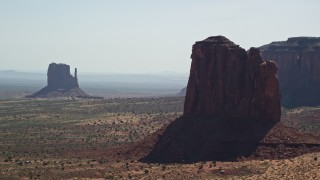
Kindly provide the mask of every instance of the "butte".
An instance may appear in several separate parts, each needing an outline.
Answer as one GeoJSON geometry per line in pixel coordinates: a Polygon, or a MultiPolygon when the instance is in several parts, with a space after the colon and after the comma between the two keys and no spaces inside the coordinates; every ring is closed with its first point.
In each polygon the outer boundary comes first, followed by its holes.
{"type": "Polygon", "coordinates": [[[75,72],[73,77],[70,73],[70,66],[65,64],[61,64],[51,63],[48,68],[47,77],[47,86],[43,88],[39,91],[31,95],[26,96],[26,98],[42,98],[63,97],[75,97],[88,98],[91,97],[79,88],[77,73],[77,68],[75,68],[75,72]]]}
{"type": "Polygon", "coordinates": [[[193,45],[191,57],[192,60],[189,79],[185,97],[184,112],[182,116],[136,146],[135,151],[147,150],[149,144],[150,150],[140,161],[166,163],[189,162],[217,160],[224,161],[232,161],[242,159],[274,159],[294,157],[306,153],[320,150],[320,138],[314,135],[306,134],[285,126],[280,122],[281,114],[279,84],[277,76],[278,65],[273,61],[263,61],[259,49],[251,48],[247,51],[222,36],[214,36],[197,42],[193,45]]]}

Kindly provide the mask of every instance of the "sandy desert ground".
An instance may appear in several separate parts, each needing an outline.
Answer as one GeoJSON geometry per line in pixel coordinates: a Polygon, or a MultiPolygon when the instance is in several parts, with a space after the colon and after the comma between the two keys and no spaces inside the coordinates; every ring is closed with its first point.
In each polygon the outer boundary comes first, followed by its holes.
{"type": "MultiPolygon", "coordinates": [[[[236,162],[216,162],[212,161],[187,164],[165,164],[143,163],[138,161],[144,153],[130,154],[126,155],[126,148],[140,141],[171,122],[182,114],[183,97],[169,97],[167,98],[121,98],[97,100],[69,98],[65,99],[13,99],[0,101],[0,179],[316,179],[320,177],[320,153],[312,153],[288,159],[270,160],[247,160],[243,159],[236,162]]],[[[320,129],[320,107],[302,107],[294,109],[283,109],[282,121],[287,125],[298,129],[302,131],[319,135],[320,129]]]]}

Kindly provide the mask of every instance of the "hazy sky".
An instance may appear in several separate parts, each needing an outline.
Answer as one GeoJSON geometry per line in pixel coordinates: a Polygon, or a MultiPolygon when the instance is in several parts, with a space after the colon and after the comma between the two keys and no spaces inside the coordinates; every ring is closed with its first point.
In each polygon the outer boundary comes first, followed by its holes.
{"type": "Polygon", "coordinates": [[[41,71],[46,71],[49,63],[54,62],[61,62],[69,64],[73,67],[77,67],[79,72],[107,72],[144,73],[168,71],[189,73],[191,48],[195,41],[201,40],[214,35],[223,35],[246,49],[252,46],[258,46],[278,40],[285,40],[289,37],[298,36],[320,36],[320,0],[270,0],[266,1],[256,0],[202,0],[198,1],[192,0],[135,0],[0,0],[0,70],[41,71]]]}

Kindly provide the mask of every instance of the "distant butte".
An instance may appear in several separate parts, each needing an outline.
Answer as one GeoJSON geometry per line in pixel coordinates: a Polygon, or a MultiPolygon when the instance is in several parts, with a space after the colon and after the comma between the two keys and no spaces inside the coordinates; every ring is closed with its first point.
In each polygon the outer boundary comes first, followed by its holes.
{"type": "Polygon", "coordinates": [[[91,97],[79,88],[79,87],[77,75],[77,70],[75,67],[75,72],[73,77],[70,73],[70,66],[65,64],[61,64],[51,63],[48,68],[47,77],[47,86],[42,89],[39,91],[31,95],[25,96],[28,98],[40,98],[61,97],[82,97],[86,98],[91,97]]]}
{"type": "Polygon", "coordinates": [[[184,107],[185,114],[154,135],[139,145],[144,146],[151,142],[155,142],[153,149],[140,161],[169,163],[220,160],[231,161],[244,158],[261,159],[267,158],[272,159],[293,157],[305,153],[320,150],[320,137],[302,133],[294,129],[286,127],[279,121],[281,116],[279,85],[276,73],[278,68],[275,62],[263,60],[258,49],[252,47],[248,52],[223,36],[214,36],[197,42],[193,45],[191,58],[192,60],[184,107]]]}
{"type": "Polygon", "coordinates": [[[279,69],[278,74],[280,83],[281,99],[282,105],[289,108],[293,107],[306,106],[316,106],[320,105],[320,37],[294,37],[289,39],[286,41],[279,41],[270,43],[259,48],[264,59],[271,59],[277,62],[279,69]]]}

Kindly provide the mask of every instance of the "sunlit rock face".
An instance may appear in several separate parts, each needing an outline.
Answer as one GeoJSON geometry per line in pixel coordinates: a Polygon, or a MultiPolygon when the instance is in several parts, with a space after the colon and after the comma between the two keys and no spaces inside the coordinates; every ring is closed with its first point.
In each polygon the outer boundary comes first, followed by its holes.
{"type": "Polygon", "coordinates": [[[280,98],[278,78],[276,74],[278,69],[276,63],[272,61],[263,61],[259,49],[252,48],[247,52],[242,48],[223,36],[214,36],[197,42],[193,45],[191,57],[192,61],[190,73],[185,100],[184,111],[184,115],[212,115],[228,117],[251,118],[275,122],[280,121],[281,110],[280,109],[280,98]]]}
{"type": "Polygon", "coordinates": [[[278,74],[280,83],[281,99],[282,105],[286,107],[313,106],[320,105],[320,38],[312,37],[296,37],[294,38],[290,38],[286,41],[273,42],[269,44],[263,46],[259,48],[264,59],[270,59],[274,60],[278,64],[279,68],[278,74]]]}

